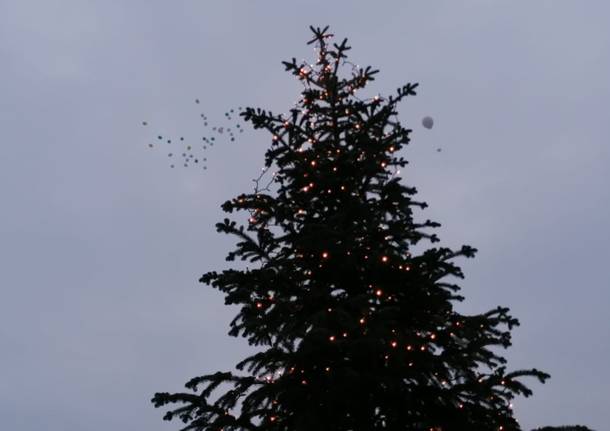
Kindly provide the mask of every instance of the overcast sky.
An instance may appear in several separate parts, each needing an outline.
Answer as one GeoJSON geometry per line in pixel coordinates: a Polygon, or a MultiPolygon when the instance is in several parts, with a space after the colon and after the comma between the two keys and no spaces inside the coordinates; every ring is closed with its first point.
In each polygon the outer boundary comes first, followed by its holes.
{"type": "Polygon", "coordinates": [[[205,132],[199,114],[204,111],[211,123],[223,124],[226,109],[250,105],[286,112],[299,94],[300,86],[279,63],[287,58],[313,58],[308,25],[330,25],[337,36],[350,38],[352,61],[382,69],[371,90],[385,95],[407,82],[420,82],[419,95],[402,105],[401,119],[414,130],[412,144],[403,152],[411,162],[403,177],[430,206],[421,216],[441,222],[441,244],[452,247],[468,244],[480,249],[477,258],[463,262],[463,312],[481,312],[497,305],[507,305],[522,323],[507,354],[512,368],[537,367],[553,374],[546,386],[532,382],[534,397],[515,401],[516,415],[526,430],[543,425],[581,423],[602,431],[610,424],[608,401],[610,350],[608,252],[610,209],[610,31],[607,1],[332,1],[76,0],[43,1],[0,0],[0,354],[0,416],[3,430],[32,431],[176,430],[180,423],[166,424],[148,401],[155,391],[177,391],[192,376],[230,368],[249,351],[244,341],[225,336],[235,310],[223,307],[223,297],[196,281],[204,271],[228,267],[223,258],[235,240],[216,233],[213,224],[224,216],[219,207],[224,200],[251,189],[269,139],[250,131],[206,151],[208,169],[170,169],[166,149],[147,148],[159,133],[199,143],[205,132]],[[424,114],[436,119],[432,131],[419,125],[424,114]]]}

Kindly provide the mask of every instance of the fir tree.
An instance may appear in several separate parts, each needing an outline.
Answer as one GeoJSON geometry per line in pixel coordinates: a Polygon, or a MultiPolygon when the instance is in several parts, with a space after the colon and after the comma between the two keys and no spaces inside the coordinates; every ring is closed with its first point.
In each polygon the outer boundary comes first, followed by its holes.
{"type": "Polygon", "coordinates": [[[476,250],[468,245],[456,251],[441,247],[415,254],[414,247],[423,240],[438,242],[437,236],[428,230],[440,225],[431,221],[415,222],[413,211],[428,205],[415,199],[416,188],[403,184],[395,171],[408,163],[398,152],[409,142],[409,132],[397,120],[397,103],[414,94],[418,84],[407,84],[387,98],[360,99],[356,94],[374,78],[378,70],[356,67],[347,61],[348,42],[333,43],[327,29],[312,28],[318,59],[314,66],[292,60],[283,65],[305,85],[299,104],[286,116],[248,107],[242,114],[245,120],[271,134],[271,145],[265,156],[266,166],[278,168],[269,187],[240,195],[222,205],[225,212],[244,210],[251,212],[247,226],[228,219],[216,225],[217,231],[238,236],[239,242],[226,259],[252,262],[257,267],[204,273],[200,281],[224,293],[226,303],[242,307],[232,322],[229,335],[243,337],[261,350],[237,364],[238,373],[218,372],[191,379],[186,385],[190,393],[157,393],[152,400],[156,407],[179,403],[164,419],[180,418],[186,425],[183,430],[339,431],[406,430],[478,431],[519,430],[510,405],[513,396],[532,394],[520,379],[530,375],[544,382],[548,375],[535,369],[508,372],[498,350],[511,344],[510,330],[519,323],[503,306],[479,315],[461,315],[453,306],[462,299],[451,277],[464,278],[460,268],[451,261],[458,256],[473,257],[476,250]]]}

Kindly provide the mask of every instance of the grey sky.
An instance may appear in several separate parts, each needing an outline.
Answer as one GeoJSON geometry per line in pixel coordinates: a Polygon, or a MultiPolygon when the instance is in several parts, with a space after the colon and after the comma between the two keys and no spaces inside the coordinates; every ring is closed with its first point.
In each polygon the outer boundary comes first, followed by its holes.
{"type": "Polygon", "coordinates": [[[188,377],[231,366],[249,350],[242,341],[225,336],[233,311],[224,307],[222,297],[196,282],[203,271],[226,268],[224,257],[234,240],[215,233],[213,224],[223,216],[218,204],[242,191],[249,191],[269,140],[263,134],[244,133],[237,142],[208,151],[209,170],[168,169],[165,154],[145,147],[158,132],[193,139],[201,137],[199,110],[220,121],[226,108],[249,104],[284,112],[296,98],[300,86],[280,67],[282,59],[311,57],[308,25],[331,25],[337,36],[351,39],[353,61],[382,69],[373,89],[384,94],[409,81],[420,82],[419,96],[404,103],[401,118],[414,129],[412,145],[404,152],[411,163],[404,176],[431,206],[423,215],[443,223],[439,232],[445,246],[471,244],[480,250],[476,259],[462,262],[465,273],[463,310],[475,312],[500,304],[509,306],[522,323],[507,354],[512,368],[535,366],[553,374],[548,385],[533,384],[535,397],[514,402],[524,429],[547,424],[582,423],[603,431],[610,422],[608,398],[610,351],[608,260],[610,205],[610,83],[610,7],[604,1],[388,1],[384,2],[144,0],[116,1],[56,1],[0,0],[0,194],[2,198],[0,217],[0,414],[3,429],[65,431],[124,429],[172,430],[148,401],[154,392],[179,390],[188,377]],[[421,117],[432,114],[436,125],[430,132],[419,125],[421,117]]]}

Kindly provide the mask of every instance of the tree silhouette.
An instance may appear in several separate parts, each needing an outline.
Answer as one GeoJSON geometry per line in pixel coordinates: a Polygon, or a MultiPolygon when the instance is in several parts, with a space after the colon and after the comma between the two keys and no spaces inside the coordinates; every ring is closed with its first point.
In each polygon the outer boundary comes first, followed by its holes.
{"type": "Polygon", "coordinates": [[[467,245],[456,251],[439,246],[416,254],[414,248],[421,240],[437,242],[439,238],[428,230],[440,225],[429,220],[415,221],[413,211],[428,206],[414,198],[417,189],[402,183],[396,172],[408,162],[397,154],[409,141],[409,132],[397,120],[397,103],[416,94],[417,83],[404,85],[393,96],[362,99],[357,94],[375,77],[377,70],[357,67],[347,61],[348,42],[334,43],[328,29],[312,28],[318,59],[314,66],[292,60],[283,65],[305,85],[298,105],[286,116],[248,107],[242,114],[245,120],[271,134],[271,145],[265,156],[266,166],[278,168],[269,185],[238,196],[221,206],[226,213],[242,210],[251,212],[247,226],[228,219],[216,225],[218,231],[237,236],[239,241],[226,260],[238,259],[256,264],[256,268],[210,271],[199,280],[224,293],[226,303],[242,306],[231,324],[229,335],[243,337],[261,350],[237,364],[238,372],[218,372],[194,378],[186,384],[190,393],[157,393],[152,400],[156,407],[179,402],[164,419],[180,418],[186,425],[183,430],[284,430],[289,431],[390,430],[520,430],[510,406],[513,396],[532,394],[520,379],[531,375],[544,382],[548,375],[538,370],[507,371],[504,358],[497,351],[512,344],[510,330],[519,323],[503,306],[479,315],[462,315],[454,309],[455,302],[463,299],[451,277],[463,278],[462,270],[451,261],[458,256],[473,257],[476,250],[467,245]]]}

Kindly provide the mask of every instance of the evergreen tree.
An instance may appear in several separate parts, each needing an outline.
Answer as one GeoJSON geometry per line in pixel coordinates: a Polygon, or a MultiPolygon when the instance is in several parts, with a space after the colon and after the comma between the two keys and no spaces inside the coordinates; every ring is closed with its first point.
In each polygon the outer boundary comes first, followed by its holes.
{"type": "Polygon", "coordinates": [[[178,416],[186,425],[183,430],[339,431],[406,430],[478,431],[520,430],[509,404],[514,396],[532,394],[519,378],[533,376],[544,382],[548,375],[536,369],[507,372],[504,358],[496,351],[511,344],[510,330],[519,323],[502,306],[480,315],[461,315],[453,307],[462,298],[450,277],[464,278],[460,268],[451,261],[458,256],[472,257],[476,250],[466,245],[455,251],[441,246],[416,254],[413,247],[423,240],[438,242],[437,235],[426,231],[440,225],[431,221],[415,222],[412,210],[428,206],[414,199],[416,188],[402,184],[394,172],[408,162],[397,154],[409,141],[409,132],[397,120],[397,103],[414,94],[417,84],[407,84],[390,97],[357,98],[357,93],[373,79],[378,70],[356,67],[347,61],[348,42],[333,43],[327,29],[312,29],[318,57],[315,67],[292,60],[283,65],[305,85],[299,104],[286,116],[248,107],[241,115],[257,129],[269,131],[272,143],[265,156],[266,166],[278,168],[269,186],[223,203],[225,212],[244,210],[251,212],[246,227],[228,219],[216,225],[218,231],[238,236],[239,242],[226,260],[240,259],[256,264],[256,268],[234,269],[204,273],[200,281],[225,293],[226,303],[242,306],[231,324],[230,336],[242,336],[261,350],[237,364],[238,373],[219,372],[191,379],[186,385],[188,393],[157,393],[152,400],[157,407],[172,403],[181,403],[164,416],[168,420],[178,416]]]}

